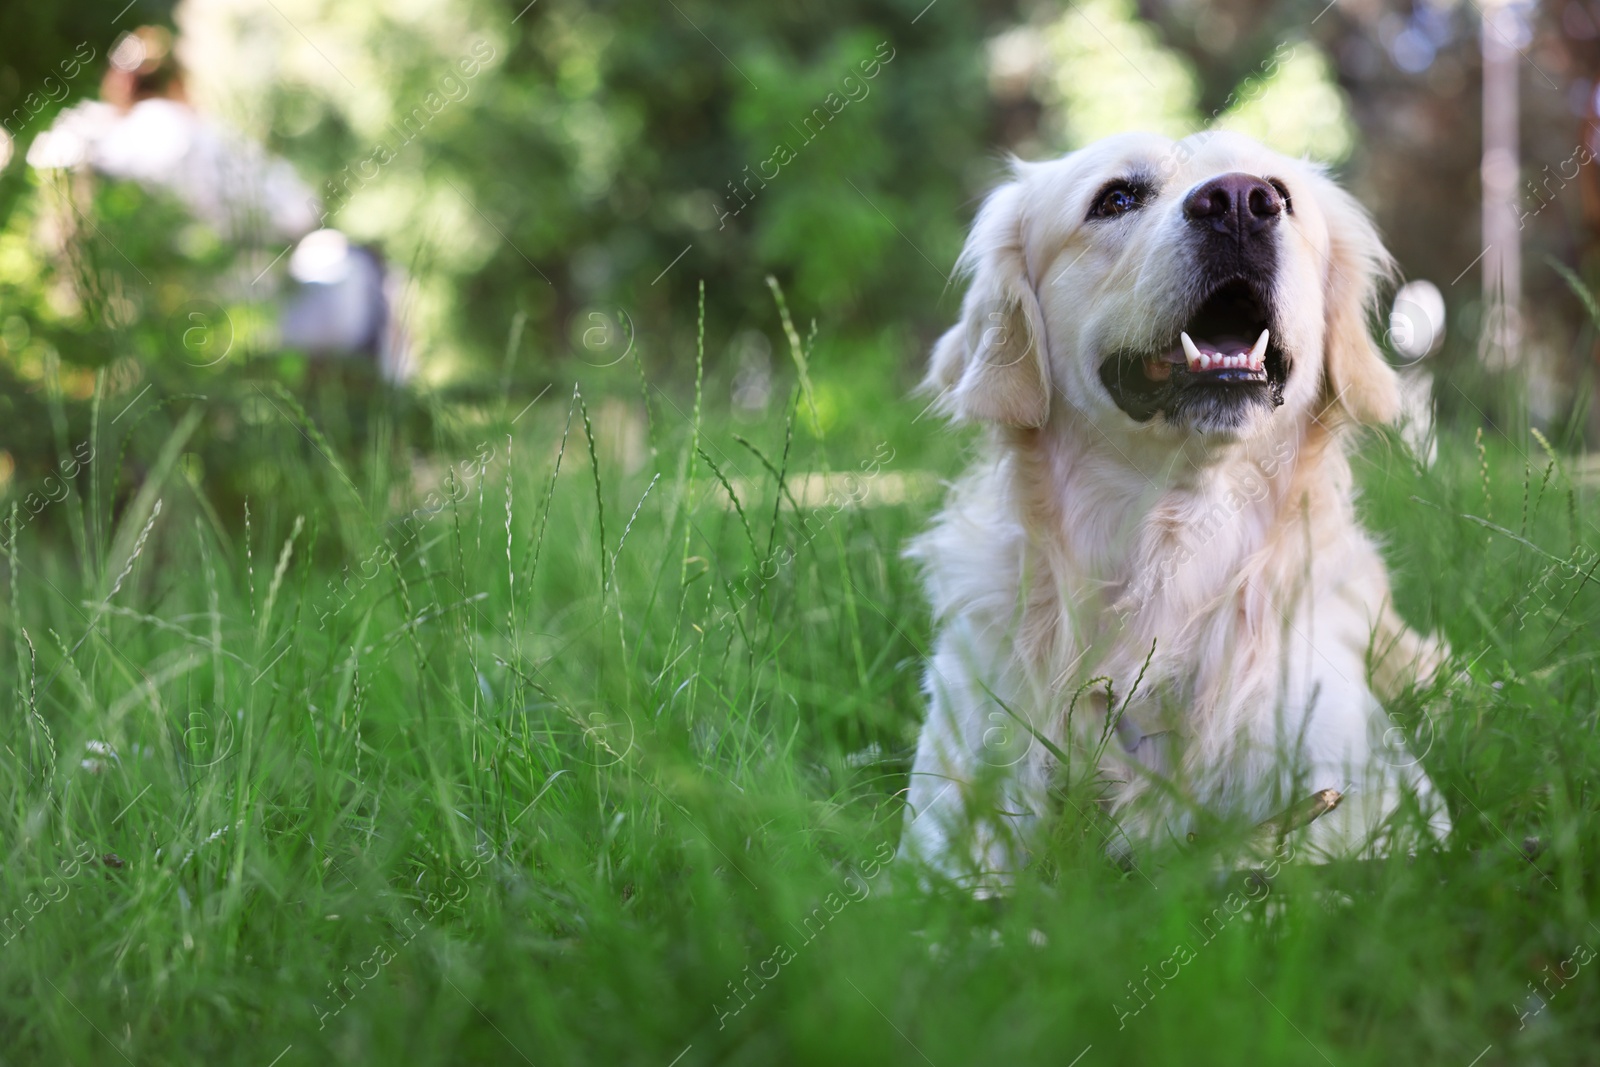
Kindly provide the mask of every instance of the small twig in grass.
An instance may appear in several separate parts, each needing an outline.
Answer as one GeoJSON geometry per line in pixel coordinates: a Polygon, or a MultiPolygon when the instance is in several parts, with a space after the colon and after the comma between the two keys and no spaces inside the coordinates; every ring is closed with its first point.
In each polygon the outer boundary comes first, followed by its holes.
{"type": "Polygon", "coordinates": [[[1336,808],[1344,797],[1337,789],[1324,788],[1293,804],[1282,812],[1259,823],[1256,828],[1256,843],[1276,845],[1279,841],[1336,808]]]}

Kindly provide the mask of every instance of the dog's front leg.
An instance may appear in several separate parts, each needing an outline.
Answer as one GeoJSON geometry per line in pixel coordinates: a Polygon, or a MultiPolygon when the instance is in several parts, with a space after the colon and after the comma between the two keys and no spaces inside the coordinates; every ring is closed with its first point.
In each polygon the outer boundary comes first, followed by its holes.
{"type": "Polygon", "coordinates": [[[1304,786],[1338,789],[1344,796],[1338,808],[1318,818],[1307,830],[1308,857],[1327,858],[1380,855],[1393,851],[1409,851],[1447,839],[1451,829],[1450,815],[1420,762],[1426,750],[1414,752],[1367,683],[1364,671],[1365,623],[1358,613],[1343,609],[1333,598],[1323,598],[1321,613],[1307,615],[1290,636],[1287,715],[1279,731],[1299,739],[1293,760],[1279,760],[1278,797],[1299,793],[1304,786]],[[1394,816],[1412,805],[1421,813],[1420,827],[1408,818],[1395,825],[1394,816]]]}
{"type": "Polygon", "coordinates": [[[1044,802],[1040,746],[1033,733],[1027,681],[1019,677],[1012,656],[994,636],[959,620],[942,634],[924,677],[929,713],[921,731],[908,792],[907,820],[900,851],[901,858],[917,863],[986,895],[1003,891],[1026,859],[1028,838],[1044,802]]]}

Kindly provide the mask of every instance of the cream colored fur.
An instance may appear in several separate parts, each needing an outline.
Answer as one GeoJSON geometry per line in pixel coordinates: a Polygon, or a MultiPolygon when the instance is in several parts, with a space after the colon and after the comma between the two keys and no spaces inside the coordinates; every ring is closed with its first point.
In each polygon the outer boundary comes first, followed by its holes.
{"type": "Polygon", "coordinates": [[[1322,787],[1341,790],[1345,803],[1311,825],[1303,856],[1357,856],[1401,845],[1392,817],[1411,796],[1427,833],[1443,838],[1451,822],[1418,762],[1404,750],[1369,677],[1396,688],[1437,669],[1445,653],[1396,617],[1378,548],[1356,521],[1347,449],[1359,424],[1391,421],[1399,410],[1399,384],[1367,334],[1367,310],[1389,258],[1365,212],[1318,169],[1233,134],[1201,134],[1179,143],[1139,133],[1112,138],[1050,163],[1015,163],[1013,179],[990,195],[975,222],[959,268],[971,278],[961,319],[934,347],[928,381],[946,415],[990,427],[978,461],[953,488],[943,511],[908,552],[923,565],[938,636],[924,679],[929,707],[913,769],[902,855],[980,886],[999,886],[1023,863],[1054,784],[1097,782],[1101,801],[1126,833],[1110,844],[1122,851],[1152,840],[1182,839],[1210,813],[1263,820],[1322,787]],[[1226,433],[1135,420],[1114,405],[1096,371],[1107,352],[1161,342],[1198,267],[1184,251],[1183,195],[1205,180],[1232,171],[1279,179],[1289,188],[1294,212],[1278,228],[1276,340],[1293,359],[1282,406],[1226,433]],[[1160,176],[1154,201],[1114,226],[1084,222],[1094,191],[1132,167],[1160,176]],[[1064,769],[1032,732],[1071,754],[1064,769]],[[1119,715],[1109,714],[1105,682],[1108,677],[1119,715]]]}

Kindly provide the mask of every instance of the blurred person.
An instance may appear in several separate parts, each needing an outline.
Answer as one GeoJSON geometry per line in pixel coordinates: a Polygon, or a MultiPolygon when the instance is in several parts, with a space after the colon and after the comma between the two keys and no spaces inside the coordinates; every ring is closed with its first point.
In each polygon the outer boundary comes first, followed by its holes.
{"type": "Polygon", "coordinates": [[[31,146],[26,161],[38,170],[87,168],[108,178],[136,181],[147,189],[171,194],[189,213],[232,241],[258,245],[270,240],[296,240],[315,229],[318,221],[311,192],[286,161],[271,155],[263,147],[201,116],[187,100],[182,72],[173,53],[170,33],[157,27],[142,27],[123,36],[111,51],[99,101],[86,101],[66,110],[31,146]]]}
{"type": "Polygon", "coordinates": [[[298,243],[289,265],[295,286],[280,317],[281,343],[306,350],[312,357],[361,356],[370,358],[389,382],[407,378],[406,344],[393,308],[404,281],[387,268],[377,250],[351,244],[343,234],[319,227],[323,216],[320,203],[289,162],[268,152],[264,147],[200,114],[189,102],[169,31],[158,27],[142,27],[124,35],[112,50],[99,101],[86,101],[66,110],[31,146],[26,161],[36,169],[86,171],[112,179],[134,181],[150,191],[170,195],[185,211],[237,246],[253,250],[281,242],[298,243]]]}

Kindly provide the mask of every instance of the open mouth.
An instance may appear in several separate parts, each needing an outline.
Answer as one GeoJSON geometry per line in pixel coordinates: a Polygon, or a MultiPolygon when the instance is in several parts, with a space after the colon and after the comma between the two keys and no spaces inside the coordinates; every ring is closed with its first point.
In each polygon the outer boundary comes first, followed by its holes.
{"type": "Polygon", "coordinates": [[[1232,425],[1243,421],[1249,411],[1258,405],[1274,408],[1281,405],[1290,362],[1273,338],[1267,299],[1257,287],[1246,281],[1232,281],[1217,288],[1196,308],[1169,343],[1147,351],[1114,353],[1101,364],[1100,377],[1118,406],[1141,422],[1163,412],[1172,421],[1206,421],[1232,425]]]}

